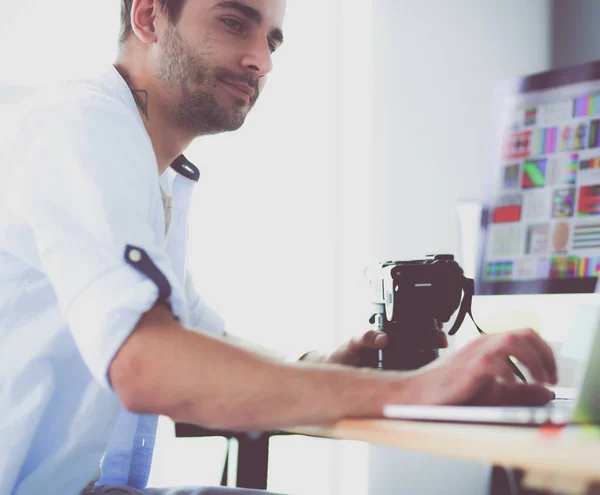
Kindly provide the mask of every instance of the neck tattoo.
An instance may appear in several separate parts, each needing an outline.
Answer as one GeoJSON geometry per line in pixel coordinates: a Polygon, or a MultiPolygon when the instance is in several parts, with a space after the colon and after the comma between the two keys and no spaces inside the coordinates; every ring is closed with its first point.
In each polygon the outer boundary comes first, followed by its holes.
{"type": "Polygon", "coordinates": [[[139,109],[143,113],[147,120],[149,120],[148,109],[148,92],[145,90],[137,90],[131,89],[132,94],[135,102],[139,109]]]}
{"type": "Polygon", "coordinates": [[[148,106],[148,92],[142,89],[140,90],[132,88],[131,79],[127,73],[121,75],[129,87],[135,102],[137,106],[146,118],[149,121],[148,106]]]}

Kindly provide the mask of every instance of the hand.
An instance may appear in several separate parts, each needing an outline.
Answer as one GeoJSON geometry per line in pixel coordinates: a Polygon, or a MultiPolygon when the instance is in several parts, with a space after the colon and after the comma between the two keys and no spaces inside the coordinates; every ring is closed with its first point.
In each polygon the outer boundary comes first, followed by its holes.
{"type": "Polygon", "coordinates": [[[551,347],[530,328],[501,334],[482,336],[451,356],[439,359],[418,371],[411,378],[407,393],[411,404],[442,404],[453,405],[460,404],[483,405],[543,405],[554,398],[554,394],[540,383],[556,384],[558,379],[556,361],[551,347]],[[531,375],[538,383],[518,383],[507,361],[509,356],[513,356],[529,369],[531,375]]]}
{"type": "MultiPolygon", "coordinates": [[[[306,361],[320,362],[331,364],[339,364],[351,366],[358,366],[367,352],[385,348],[389,341],[388,337],[385,333],[374,330],[369,330],[361,336],[353,338],[330,354],[326,356],[320,356],[315,353],[309,353],[305,358],[306,361]]],[[[448,348],[448,343],[447,336],[442,330],[443,326],[443,322],[437,322],[439,330],[439,344],[440,348],[448,348]]]]}

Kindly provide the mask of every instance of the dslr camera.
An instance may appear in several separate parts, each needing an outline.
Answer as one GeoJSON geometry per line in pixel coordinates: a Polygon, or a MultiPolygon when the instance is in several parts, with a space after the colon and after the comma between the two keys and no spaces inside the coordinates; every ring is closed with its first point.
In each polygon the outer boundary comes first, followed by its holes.
{"type": "MultiPolygon", "coordinates": [[[[366,275],[368,279],[373,313],[369,321],[373,324],[375,329],[385,332],[390,340],[388,344],[381,352],[374,351],[364,360],[363,365],[389,370],[415,370],[431,362],[439,356],[439,337],[438,321],[447,322],[460,305],[465,279],[463,270],[450,254],[427,255],[424,259],[405,261],[385,261],[367,269],[366,275]]],[[[458,328],[453,328],[449,334],[453,334],[458,328]]]]}

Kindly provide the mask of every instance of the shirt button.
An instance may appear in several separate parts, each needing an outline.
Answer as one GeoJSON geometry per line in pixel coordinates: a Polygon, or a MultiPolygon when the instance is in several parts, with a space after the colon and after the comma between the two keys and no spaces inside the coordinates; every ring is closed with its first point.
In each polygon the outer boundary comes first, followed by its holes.
{"type": "Polygon", "coordinates": [[[138,263],[141,261],[142,257],[142,255],[140,251],[136,249],[132,249],[129,253],[129,259],[134,263],[138,263]]]}

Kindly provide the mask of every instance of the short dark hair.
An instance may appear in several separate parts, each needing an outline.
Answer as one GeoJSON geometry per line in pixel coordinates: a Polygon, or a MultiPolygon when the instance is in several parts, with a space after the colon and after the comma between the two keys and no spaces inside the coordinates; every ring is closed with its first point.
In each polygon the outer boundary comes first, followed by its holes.
{"type": "MultiPolygon", "coordinates": [[[[121,28],[119,41],[122,45],[127,40],[132,33],[132,30],[130,20],[133,0],[121,0],[121,28]]],[[[160,0],[161,9],[166,9],[169,18],[172,23],[176,24],[180,17],[183,6],[186,0],[160,0]]]]}

